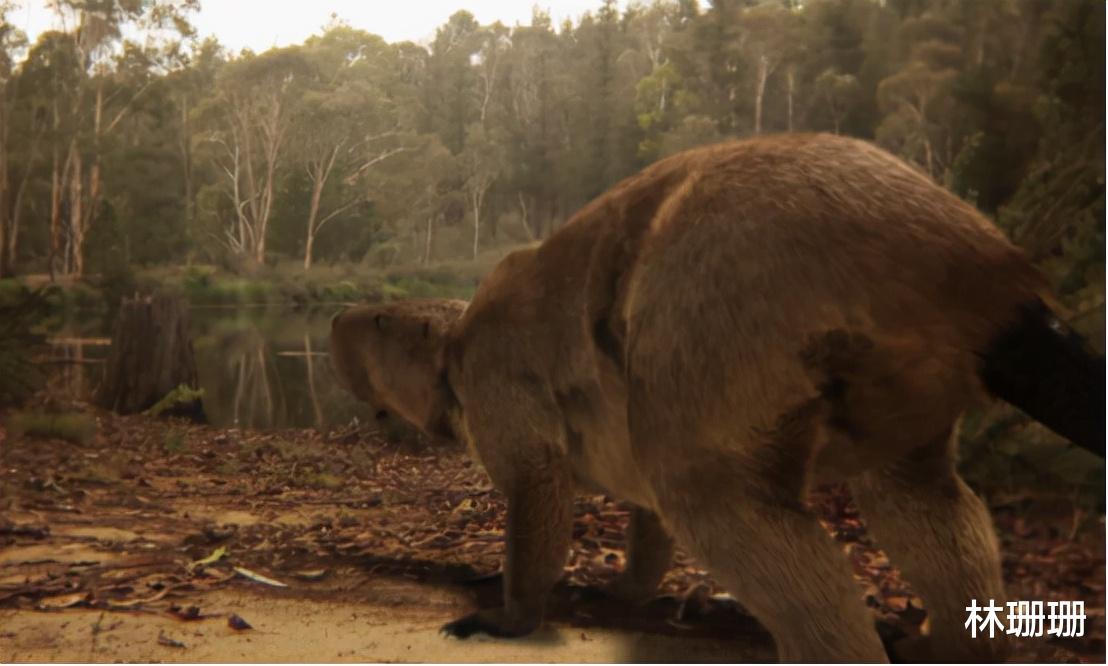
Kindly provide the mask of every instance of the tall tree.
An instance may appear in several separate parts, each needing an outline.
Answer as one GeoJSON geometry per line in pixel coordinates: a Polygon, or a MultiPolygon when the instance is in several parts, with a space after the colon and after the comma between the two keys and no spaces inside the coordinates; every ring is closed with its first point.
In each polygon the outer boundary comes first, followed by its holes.
{"type": "Polygon", "coordinates": [[[389,97],[389,80],[395,67],[391,60],[393,53],[379,37],[338,25],[318,39],[308,40],[306,53],[314,68],[312,80],[300,99],[293,123],[295,150],[308,175],[311,191],[306,224],[303,264],[305,271],[311,268],[316,237],[325,224],[368,201],[368,192],[362,183],[379,164],[406,149],[395,140],[400,128],[396,105],[389,97]],[[331,201],[325,201],[324,194],[331,189],[331,201]]]}
{"type": "Polygon", "coordinates": [[[310,66],[299,48],[291,47],[269,51],[259,56],[247,53],[227,65],[219,75],[214,99],[209,100],[211,130],[207,139],[219,147],[216,160],[224,176],[224,190],[231,203],[229,219],[224,220],[223,241],[232,254],[245,262],[242,267],[250,269],[265,264],[267,237],[282,169],[286,168],[288,147],[296,104],[310,78],[310,66]]]}
{"type": "Polygon", "coordinates": [[[103,199],[102,172],[105,143],[117,130],[148,86],[132,90],[120,85],[118,72],[113,65],[125,28],[142,29],[150,36],[147,57],[170,60],[175,52],[177,39],[191,29],[186,15],[198,6],[195,0],[174,4],[145,3],[138,0],[53,0],[51,6],[66,32],[44,34],[44,54],[48,54],[46,67],[52,70],[50,100],[51,130],[51,223],[50,264],[51,276],[59,267],[64,274],[79,276],[84,272],[86,238],[103,199]]]}
{"type": "Polygon", "coordinates": [[[749,59],[753,61],[755,69],[753,99],[753,134],[761,134],[763,127],[763,113],[767,82],[782,64],[788,64],[787,80],[788,110],[787,125],[791,132],[793,121],[793,97],[795,85],[795,73],[793,60],[800,49],[801,19],[799,13],[775,1],[758,4],[743,11],[741,15],[741,41],[749,59]]]}
{"type": "MultiPolygon", "coordinates": [[[[12,126],[14,119],[18,72],[17,57],[26,44],[26,37],[7,21],[7,15],[16,8],[12,2],[4,0],[0,2],[0,278],[11,276],[14,270],[15,254],[18,234],[22,195],[28,180],[29,169],[25,167],[18,175],[11,172],[13,148],[12,126]]],[[[31,155],[25,155],[24,159],[29,160],[31,155]]]]}
{"type": "Polygon", "coordinates": [[[458,11],[449,18],[446,24],[439,28],[431,45],[431,53],[428,66],[429,113],[433,129],[442,138],[445,145],[456,155],[464,145],[466,128],[473,119],[479,115],[478,97],[473,91],[481,89],[477,74],[474,70],[472,62],[480,48],[481,36],[480,26],[470,12],[458,11]]]}
{"type": "Polygon", "coordinates": [[[482,212],[488,191],[499,176],[502,169],[503,156],[497,143],[481,125],[473,124],[467,131],[465,146],[459,158],[465,179],[463,186],[466,202],[470,212],[473,226],[473,236],[472,255],[474,259],[478,256],[482,217],[482,212]]]}
{"type": "Polygon", "coordinates": [[[948,126],[941,121],[949,119],[952,106],[951,87],[963,55],[959,44],[960,30],[938,15],[929,15],[907,20],[901,30],[910,45],[910,56],[901,69],[880,83],[877,93],[879,102],[886,116],[877,130],[877,140],[899,154],[916,161],[932,176],[941,176],[953,158],[945,136],[948,126]]]}

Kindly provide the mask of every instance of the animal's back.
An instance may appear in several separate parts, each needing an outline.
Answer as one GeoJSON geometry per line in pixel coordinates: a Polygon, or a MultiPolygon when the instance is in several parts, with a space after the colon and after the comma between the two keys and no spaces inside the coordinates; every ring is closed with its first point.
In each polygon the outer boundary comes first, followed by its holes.
{"type": "MultiPolygon", "coordinates": [[[[606,376],[657,383],[702,409],[701,423],[711,423],[713,409],[741,431],[772,429],[791,410],[823,394],[828,382],[851,379],[849,419],[866,421],[874,434],[897,431],[956,415],[980,396],[976,355],[1023,304],[1042,291],[1038,276],[1020,252],[981,214],[898,159],[862,141],[827,135],[783,135],[726,143],[674,155],[623,181],[586,207],[540,247],[513,255],[484,282],[466,316],[493,334],[508,321],[517,340],[528,340],[515,359],[552,381],[554,390],[591,389],[606,376]],[[837,377],[829,377],[827,363],[836,365],[837,377]]],[[[500,338],[490,353],[514,353],[500,338]]]]}
{"type": "MultiPolygon", "coordinates": [[[[854,439],[881,436],[886,453],[897,449],[896,434],[910,428],[944,427],[980,395],[976,357],[998,331],[1015,317],[1017,307],[1042,293],[1038,275],[1023,256],[984,216],[899,160],[864,142],[822,134],[761,138],[713,147],[680,157],[684,171],[646,223],[618,301],[630,376],[693,398],[682,403],[700,406],[700,422],[738,424],[739,435],[774,430],[787,415],[837,386],[841,426],[855,428],[854,439]]],[[[839,450],[844,459],[868,458],[873,451],[839,450]]]]}

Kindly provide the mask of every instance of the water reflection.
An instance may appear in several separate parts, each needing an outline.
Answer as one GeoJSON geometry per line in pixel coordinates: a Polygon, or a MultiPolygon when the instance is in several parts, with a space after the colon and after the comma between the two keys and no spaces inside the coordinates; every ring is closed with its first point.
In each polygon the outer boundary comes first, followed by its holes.
{"type": "MultiPolygon", "coordinates": [[[[308,427],[322,428],[348,423],[354,416],[364,421],[372,414],[339,385],[326,352],[331,310],[307,312],[268,308],[193,308],[191,312],[191,332],[206,415],[214,425],[262,428],[308,427]]],[[[53,359],[59,370],[53,377],[64,385],[65,392],[75,396],[90,396],[102,372],[102,362],[109,348],[90,336],[97,325],[82,321],[57,331],[52,341],[53,359]],[[72,334],[79,329],[83,337],[72,334]]],[[[111,335],[101,328],[94,334],[111,335]]]]}

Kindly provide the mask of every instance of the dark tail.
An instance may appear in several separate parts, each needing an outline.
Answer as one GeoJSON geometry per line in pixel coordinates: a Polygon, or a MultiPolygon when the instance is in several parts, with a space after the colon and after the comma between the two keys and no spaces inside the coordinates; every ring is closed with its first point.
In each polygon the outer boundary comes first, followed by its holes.
{"type": "Polygon", "coordinates": [[[1021,409],[1028,415],[1075,444],[1101,457],[1105,457],[1105,358],[1094,352],[1082,338],[1057,318],[1044,303],[1036,301],[1022,307],[1014,322],[996,336],[981,357],[980,376],[989,392],[1021,409]]]}

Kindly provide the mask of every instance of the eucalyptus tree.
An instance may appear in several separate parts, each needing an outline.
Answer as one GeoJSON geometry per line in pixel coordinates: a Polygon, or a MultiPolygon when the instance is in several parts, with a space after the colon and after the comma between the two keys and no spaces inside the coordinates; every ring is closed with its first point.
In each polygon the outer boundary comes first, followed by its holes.
{"type": "Polygon", "coordinates": [[[292,137],[296,110],[312,79],[312,67],[299,46],[271,50],[257,56],[247,51],[227,63],[217,75],[215,89],[198,112],[206,126],[205,140],[209,147],[208,155],[221,173],[220,188],[230,208],[214,209],[222,234],[217,236],[225,248],[248,270],[263,265],[266,259],[268,233],[280,182],[291,162],[289,146],[292,137]]]}
{"type": "Polygon", "coordinates": [[[116,66],[126,28],[141,30],[148,38],[144,47],[148,59],[171,63],[179,38],[191,31],[187,14],[198,7],[196,0],[177,2],[145,2],[141,0],[51,0],[50,5],[64,30],[44,34],[40,39],[46,59],[42,64],[51,74],[49,84],[51,152],[50,270],[78,277],[84,272],[86,238],[103,199],[102,174],[105,142],[115,134],[138,98],[145,93],[150,83],[129,90],[116,66]]]}
{"type": "Polygon", "coordinates": [[[26,36],[7,21],[7,17],[16,7],[9,0],[2,0],[0,4],[0,279],[13,274],[18,236],[22,197],[29,179],[31,158],[29,149],[23,156],[24,168],[12,173],[14,138],[12,128],[15,121],[15,102],[18,95],[18,62],[26,45],[26,36]]]}
{"type": "Polygon", "coordinates": [[[322,36],[310,38],[303,49],[313,68],[312,77],[297,106],[294,118],[294,150],[309,179],[311,191],[305,233],[303,267],[310,270],[316,237],[325,224],[366,203],[370,198],[365,182],[383,162],[407,149],[400,140],[401,126],[400,110],[405,107],[394,99],[394,94],[403,94],[394,81],[397,74],[396,53],[380,37],[344,26],[335,26],[322,36]]]}
{"type": "Polygon", "coordinates": [[[910,47],[908,57],[900,69],[882,81],[877,90],[878,103],[886,115],[877,129],[877,140],[895,152],[920,164],[930,175],[941,178],[953,159],[946,137],[952,104],[951,87],[956,78],[963,56],[960,43],[961,29],[934,13],[906,20],[900,29],[910,47]]]}
{"type": "Polygon", "coordinates": [[[475,260],[479,252],[483,208],[489,190],[500,175],[504,167],[504,155],[501,147],[493,134],[478,123],[474,123],[467,130],[464,148],[458,158],[464,177],[463,190],[473,225],[472,256],[475,260]]]}

